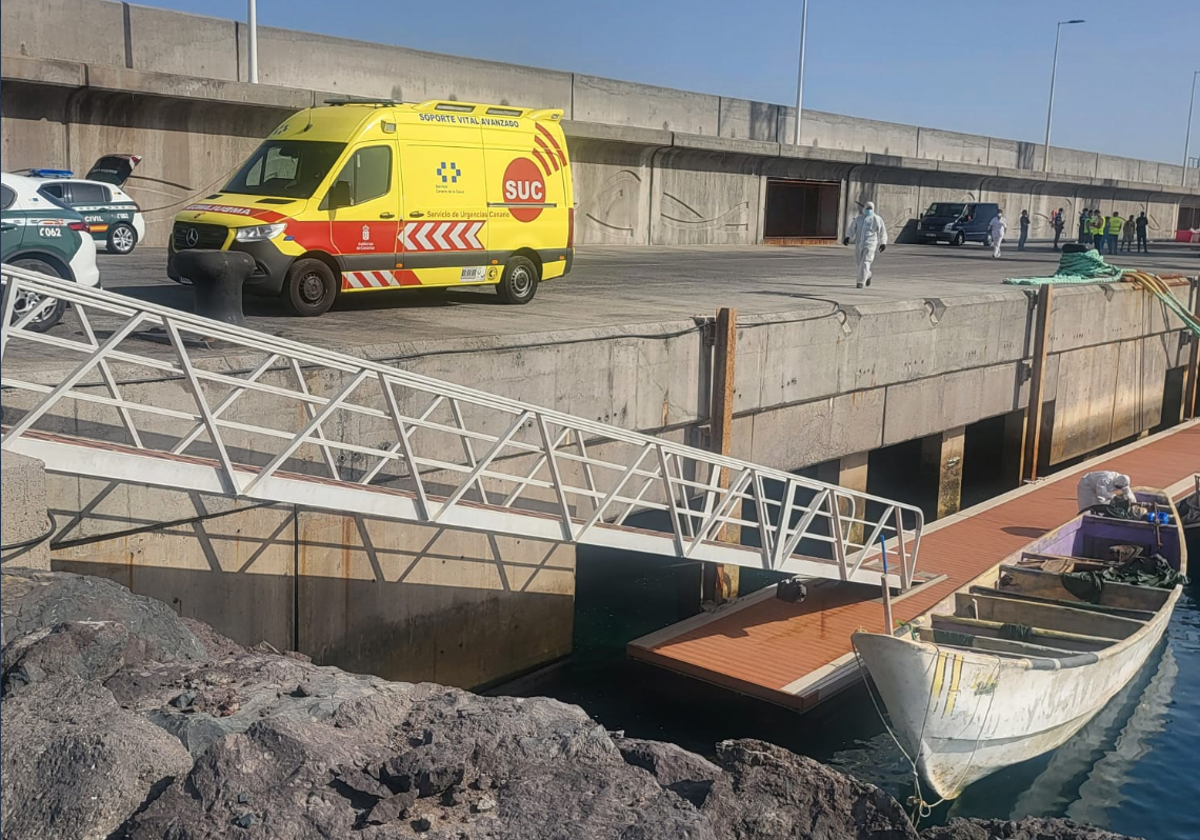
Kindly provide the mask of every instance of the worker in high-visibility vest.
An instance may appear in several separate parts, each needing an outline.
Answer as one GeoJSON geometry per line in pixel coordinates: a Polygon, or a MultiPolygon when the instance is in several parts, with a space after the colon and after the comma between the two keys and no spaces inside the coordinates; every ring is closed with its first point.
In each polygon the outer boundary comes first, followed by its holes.
{"type": "Polygon", "coordinates": [[[1105,240],[1107,248],[1107,253],[1111,255],[1117,255],[1119,239],[1123,224],[1123,220],[1117,212],[1113,212],[1111,216],[1105,218],[1105,240]]]}
{"type": "Polygon", "coordinates": [[[1105,227],[1104,219],[1098,210],[1094,210],[1091,218],[1090,227],[1090,232],[1092,236],[1093,247],[1098,251],[1102,252],[1105,227]]]}

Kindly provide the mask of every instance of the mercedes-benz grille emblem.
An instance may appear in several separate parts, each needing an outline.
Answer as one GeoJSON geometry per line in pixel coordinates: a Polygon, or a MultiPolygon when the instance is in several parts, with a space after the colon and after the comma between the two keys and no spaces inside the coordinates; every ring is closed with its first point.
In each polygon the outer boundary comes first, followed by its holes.
{"type": "Polygon", "coordinates": [[[199,238],[199,231],[195,228],[188,228],[185,234],[185,242],[187,246],[194,247],[198,244],[199,238]]]}

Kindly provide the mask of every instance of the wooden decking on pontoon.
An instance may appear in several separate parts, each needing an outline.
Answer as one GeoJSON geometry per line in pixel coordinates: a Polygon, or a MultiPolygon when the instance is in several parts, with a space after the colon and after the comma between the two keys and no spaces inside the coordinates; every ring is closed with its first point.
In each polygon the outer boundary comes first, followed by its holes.
{"type": "MultiPolygon", "coordinates": [[[[699,616],[629,643],[631,657],[796,709],[807,709],[857,677],[849,636],[858,629],[881,630],[882,612],[879,602],[854,586],[821,583],[810,586],[807,600],[793,605],[776,599],[770,590],[754,594],[719,612],[699,616]]],[[[1047,481],[1015,490],[988,503],[965,510],[930,526],[922,538],[919,572],[946,577],[913,590],[893,606],[896,621],[909,621],[920,616],[1033,540],[1072,518],[1076,512],[1075,487],[1081,473],[1108,468],[1133,476],[1135,481],[1174,488],[1181,496],[1191,491],[1192,476],[1200,470],[1200,423],[1193,421],[1058,474],[1047,481]]],[[[1071,640],[1046,632],[1053,635],[1028,640],[1030,644],[1076,652],[1100,649],[1113,640],[1081,633],[1071,640]]],[[[1028,593],[1042,598],[1074,600],[1072,595],[1040,583],[1017,568],[1012,576],[1028,593]]],[[[1106,586],[1103,604],[1134,609],[1156,609],[1128,593],[1119,585],[1106,586]]],[[[997,647],[1021,642],[1001,639],[997,629],[988,643],[997,647]]],[[[987,638],[987,627],[960,624],[963,633],[981,629],[987,638]]]]}

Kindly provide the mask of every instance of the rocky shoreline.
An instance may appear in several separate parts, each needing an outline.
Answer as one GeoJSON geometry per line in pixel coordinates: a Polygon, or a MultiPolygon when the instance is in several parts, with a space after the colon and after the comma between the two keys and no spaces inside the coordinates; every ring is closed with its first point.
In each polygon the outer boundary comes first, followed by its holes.
{"type": "Polygon", "coordinates": [[[778,840],[786,838],[910,840],[1121,840],[1118,835],[1060,820],[956,821],[917,834],[900,804],[882,791],[773,745],[748,739],[722,742],[713,762],[675,746],[611,734],[576,707],[546,698],[485,697],[440,685],[396,683],[313,664],[302,656],[239,646],[202,625],[104,579],[7,569],[2,573],[2,655],[0,767],[0,831],[7,840],[198,840],[202,838],[502,840],[778,840]]]}

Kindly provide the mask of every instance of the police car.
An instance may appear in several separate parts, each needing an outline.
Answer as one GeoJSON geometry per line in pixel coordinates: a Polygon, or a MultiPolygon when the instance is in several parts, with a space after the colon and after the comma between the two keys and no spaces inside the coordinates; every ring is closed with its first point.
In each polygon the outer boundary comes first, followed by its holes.
{"type": "MultiPolygon", "coordinates": [[[[96,260],[96,245],[83,216],[64,204],[41,192],[41,180],[0,172],[0,262],[72,281],[88,286],[98,286],[100,280],[96,260]]],[[[29,329],[44,333],[60,321],[65,309],[64,301],[56,301],[55,305],[47,307],[28,325],[29,329]]],[[[24,295],[16,301],[14,319],[19,320],[41,301],[39,297],[24,295]]]]}
{"type": "Polygon", "coordinates": [[[140,207],[121,188],[142,158],[132,155],[105,155],[95,163],[84,178],[75,178],[73,171],[53,169],[31,169],[24,173],[43,182],[41,186],[42,193],[70,206],[80,213],[88,224],[92,237],[99,243],[104,243],[109,253],[123,255],[132,252],[145,233],[145,222],[140,207]]]}

